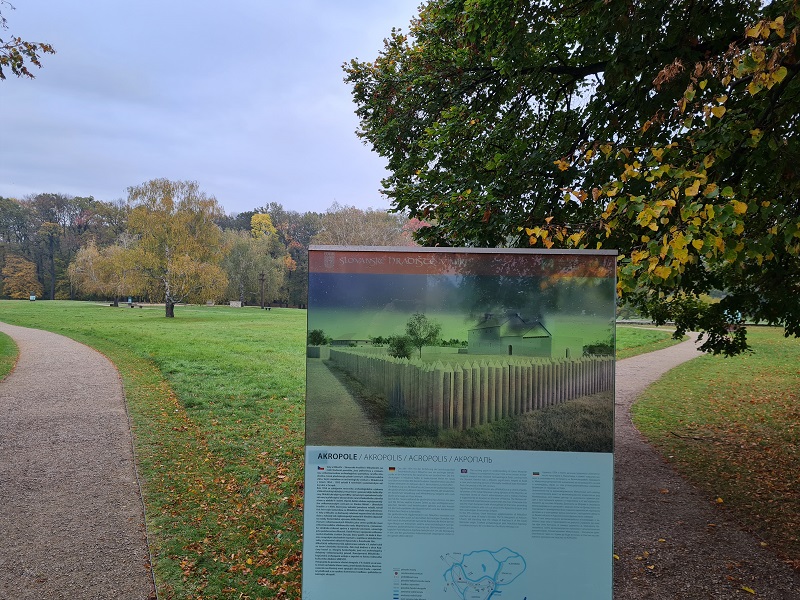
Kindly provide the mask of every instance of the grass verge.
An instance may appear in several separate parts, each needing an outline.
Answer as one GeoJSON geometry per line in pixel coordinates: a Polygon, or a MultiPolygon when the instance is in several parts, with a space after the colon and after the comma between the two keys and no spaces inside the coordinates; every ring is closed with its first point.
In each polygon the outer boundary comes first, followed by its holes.
{"type": "Polygon", "coordinates": [[[781,329],[750,328],[747,335],[755,352],[734,358],[704,356],[676,368],[651,387],[633,408],[634,424],[684,474],[724,510],[730,511],[737,520],[755,533],[796,566],[800,566],[800,340],[783,338],[781,329]]]}
{"type": "Polygon", "coordinates": [[[0,380],[1,382],[11,370],[15,364],[18,354],[18,350],[16,345],[12,339],[3,333],[0,333],[0,380]]]}
{"type": "Polygon", "coordinates": [[[661,349],[680,343],[681,340],[677,340],[672,337],[673,330],[668,328],[660,329],[633,326],[617,325],[616,330],[616,356],[618,360],[661,349]]]}

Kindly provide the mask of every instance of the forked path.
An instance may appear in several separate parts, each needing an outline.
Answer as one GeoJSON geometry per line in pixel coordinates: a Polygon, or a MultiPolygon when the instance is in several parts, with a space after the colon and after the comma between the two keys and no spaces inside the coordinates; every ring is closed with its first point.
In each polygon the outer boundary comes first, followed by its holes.
{"type": "Polygon", "coordinates": [[[121,382],[114,366],[102,354],[60,335],[0,323],[0,330],[13,338],[21,351],[15,368],[0,385],[0,598],[17,600],[86,599],[143,600],[155,597],[145,534],[143,507],[135,469],[130,430],[121,382]]]}
{"type": "Polygon", "coordinates": [[[615,483],[615,505],[614,548],[619,558],[614,561],[614,600],[685,600],[747,598],[766,600],[800,600],[800,574],[778,559],[769,548],[762,547],[757,539],[743,531],[733,523],[703,495],[676,473],[644,439],[631,423],[630,406],[645,389],[672,368],[699,355],[694,338],[669,348],[619,361],[616,368],[615,483]]]}
{"type": "MultiPolygon", "coordinates": [[[[0,323],[0,330],[14,338],[20,348],[20,359],[13,372],[0,385],[0,600],[107,599],[143,600],[154,596],[146,543],[143,513],[121,383],[113,365],[98,352],[59,335],[0,323]]],[[[671,368],[698,355],[692,340],[666,349],[617,362],[616,378],[615,521],[614,600],[685,600],[747,598],[766,600],[797,600],[800,596],[800,574],[785,565],[750,535],[743,532],[679,475],[650,447],[630,422],[629,406],[644,389],[671,368]]],[[[576,576],[582,565],[575,564],[576,576]]]]}

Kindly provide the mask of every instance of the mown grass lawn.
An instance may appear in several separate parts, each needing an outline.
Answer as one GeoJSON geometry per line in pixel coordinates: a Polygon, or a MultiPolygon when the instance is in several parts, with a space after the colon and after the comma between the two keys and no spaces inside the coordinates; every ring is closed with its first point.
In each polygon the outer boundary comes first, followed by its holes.
{"type": "Polygon", "coordinates": [[[616,325],[616,358],[620,360],[644,353],[665,348],[681,342],[672,337],[673,329],[623,325],[616,325]]]}
{"type": "MultiPolygon", "coordinates": [[[[59,332],[98,349],[116,364],[122,376],[135,433],[137,458],[145,490],[149,534],[160,599],[243,598],[300,598],[300,582],[306,311],[274,309],[266,311],[220,307],[176,307],[176,319],[164,319],[163,308],[115,308],[100,304],[56,301],[38,303],[1,301],[0,321],[59,332]]],[[[618,332],[618,352],[632,346],[639,352],[663,347],[671,333],[621,327],[618,332]]],[[[676,380],[668,387],[672,397],[680,397],[684,381],[676,380]]],[[[691,376],[703,380],[704,370],[691,376]]],[[[730,495],[724,506],[735,505],[730,495]]]]}
{"type": "Polygon", "coordinates": [[[300,570],[303,455],[305,311],[290,310],[233,309],[221,307],[176,307],[176,319],[165,319],[163,309],[113,308],[103,304],[56,302],[1,302],[0,320],[60,333],[99,349],[116,364],[122,376],[135,433],[137,458],[144,486],[148,525],[160,598],[300,598],[300,570]]]}
{"type": "Polygon", "coordinates": [[[14,365],[18,352],[15,344],[11,338],[0,332],[0,381],[8,374],[14,365]]]}
{"type": "Polygon", "coordinates": [[[732,511],[736,519],[753,531],[785,558],[800,568],[800,340],[784,338],[780,329],[754,327],[747,331],[755,352],[732,358],[704,356],[673,369],[651,388],[633,408],[634,423],[655,446],[723,510],[732,511]]]}

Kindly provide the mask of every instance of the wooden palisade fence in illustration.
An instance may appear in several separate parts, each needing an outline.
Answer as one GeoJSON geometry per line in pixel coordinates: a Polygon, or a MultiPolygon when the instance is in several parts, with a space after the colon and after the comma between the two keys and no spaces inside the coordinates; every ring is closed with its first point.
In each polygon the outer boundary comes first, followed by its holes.
{"type": "Polygon", "coordinates": [[[557,360],[530,358],[480,359],[462,364],[425,363],[374,355],[356,350],[331,348],[330,360],[359,381],[372,393],[384,396],[387,400],[392,414],[408,416],[443,429],[464,429],[555,405],[578,397],[591,395],[612,389],[614,379],[613,358],[606,356],[583,357],[571,360],[557,360]]]}

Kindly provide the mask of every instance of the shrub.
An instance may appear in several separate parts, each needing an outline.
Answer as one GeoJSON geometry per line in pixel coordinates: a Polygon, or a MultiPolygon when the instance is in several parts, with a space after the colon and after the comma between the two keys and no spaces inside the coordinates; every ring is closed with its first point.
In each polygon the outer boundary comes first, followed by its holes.
{"type": "Polygon", "coordinates": [[[614,355],[614,345],[612,341],[605,341],[603,342],[598,342],[583,346],[583,356],[602,355],[614,355]]]}
{"type": "Polygon", "coordinates": [[[388,351],[390,356],[397,358],[411,358],[411,355],[415,347],[410,337],[406,336],[393,336],[388,339],[388,351]]]}
{"type": "Polygon", "coordinates": [[[312,330],[308,333],[308,345],[319,346],[324,345],[328,343],[328,339],[322,329],[316,329],[312,330]]]}

